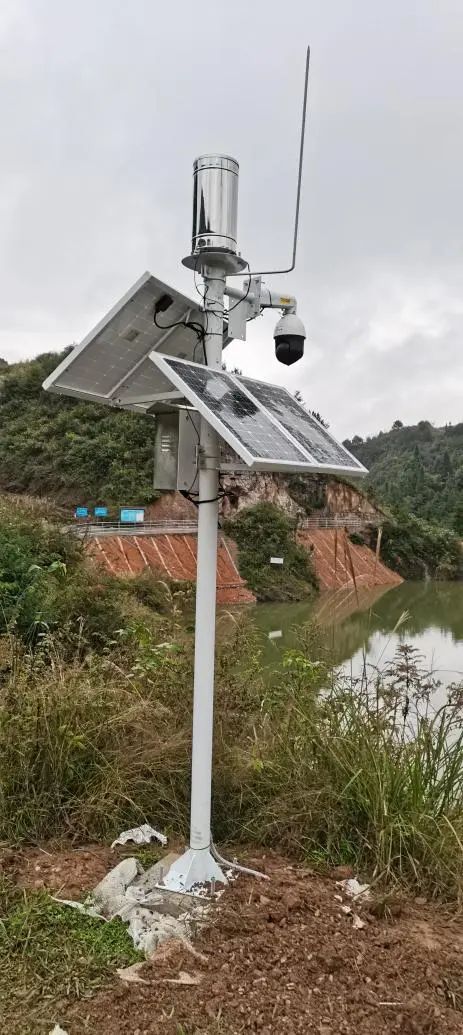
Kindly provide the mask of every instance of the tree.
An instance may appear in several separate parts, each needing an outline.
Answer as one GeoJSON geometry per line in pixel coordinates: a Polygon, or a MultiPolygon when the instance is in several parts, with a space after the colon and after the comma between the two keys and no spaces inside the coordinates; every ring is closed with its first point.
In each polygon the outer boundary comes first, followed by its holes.
{"type": "Polygon", "coordinates": [[[449,453],[447,449],[443,453],[441,458],[440,469],[441,477],[445,480],[449,478],[453,477],[453,467],[449,453]]]}
{"type": "Polygon", "coordinates": [[[235,375],[241,376],[243,373],[242,369],[238,368],[239,367],[234,367],[230,369],[227,366],[225,361],[222,361],[222,370],[231,373],[235,375]]]}
{"type": "Polygon", "coordinates": [[[355,446],[362,445],[364,440],[359,436],[355,434],[352,440],[352,445],[355,446]]]}
{"type": "Polygon", "coordinates": [[[392,430],[397,430],[403,428],[403,422],[400,420],[395,420],[392,425],[392,430]]]}
{"type": "Polygon", "coordinates": [[[324,419],[318,411],[310,410],[309,412],[321,425],[327,429],[330,427],[329,422],[324,419]]]}
{"type": "MultiPolygon", "coordinates": [[[[308,412],[324,427],[327,429],[330,427],[329,422],[324,419],[318,411],[310,410],[308,412]]],[[[296,401],[303,405],[304,405],[304,400],[301,392],[297,389],[294,393],[294,397],[296,401]]]]}
{"type": "Polygon", "coordinates": [[[453,529],[457,535],[463,538],[463,496],[458,501],[454,512],[453,521],[453,529]]]}

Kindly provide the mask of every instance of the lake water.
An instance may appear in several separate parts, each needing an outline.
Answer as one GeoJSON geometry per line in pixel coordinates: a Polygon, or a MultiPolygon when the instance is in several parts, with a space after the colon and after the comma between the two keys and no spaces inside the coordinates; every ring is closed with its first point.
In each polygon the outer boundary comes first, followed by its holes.
{"type": "Polygon", "coordinates": [[[313,602],[290,604],[260,604],[254,610],[255,620],[265,635],[265,650],[266,662],[275,664],[281,656],[281,652],[297,643],[296,627],[315,620],[322,630],[331,648],[335,664],[344,666],[356,676],[361,674],[364,663],[382,668],[392,660],[399,644],[409,644],[417,648],[427,669],[432,671],[443,686],[463,680],[463,582],[407,582],[397,587],[377,587],[371,590],[359,590],[358,597],[353,589],[323,593],[313,602]]]}

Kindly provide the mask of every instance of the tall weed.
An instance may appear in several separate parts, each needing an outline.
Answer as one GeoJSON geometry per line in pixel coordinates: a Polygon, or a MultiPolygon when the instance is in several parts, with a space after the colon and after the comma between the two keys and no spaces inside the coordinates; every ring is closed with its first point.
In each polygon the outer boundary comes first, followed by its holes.
{"type": "MultiPolygon", "coordinates": [[[[228,617],[227,636],[220,635],[216,666],[216,695],[213,824],[216,838],[271,846],[328,866],[346,862],[378,882],[397,881],[432,894],[459,900],[463,884],[463,733],[461,727],[462,688],[452,688],[444,706],[433,712],[434,683],[410,648],[402,648],[393,666],[354,681],[334,671],[315,630],[306,629],[297,648],[288,653],[277,678],[270,679],[262,663],[259,637],[246,614],[228,617]]],[[[0,643],[0,839],[16,843],[65,835],[79,840],[112,837],[120,828],[147,820],[164,829],[188,834],[193,660],[192,641],[174,612],[147,626],[145,612],[134,611],[132,619],[103,652],[91,652],[86,644],[70,658],[57,636],[48,635],[33,652],[5,637],[0,643]]]]}

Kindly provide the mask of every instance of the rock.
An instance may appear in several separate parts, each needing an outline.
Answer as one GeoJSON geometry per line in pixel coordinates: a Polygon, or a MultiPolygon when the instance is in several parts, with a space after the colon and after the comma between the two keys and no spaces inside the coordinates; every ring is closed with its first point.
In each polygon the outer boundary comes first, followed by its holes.
{"type": "Polygon", "coordinates": [[[348,880],[354,878],[354,871],[352,867],[347,865],[340,865],[332,869],[330,873],[330,877],[335,880],[338,881],[348,880]]]}
{"type": "Polygon", "coordinates": [[[290,890],[284,893],[282,897],[282,901],[284,905],[288,911],[292,911],[296,909],[300,906],[300,897],[295,892],[290,890]]]}

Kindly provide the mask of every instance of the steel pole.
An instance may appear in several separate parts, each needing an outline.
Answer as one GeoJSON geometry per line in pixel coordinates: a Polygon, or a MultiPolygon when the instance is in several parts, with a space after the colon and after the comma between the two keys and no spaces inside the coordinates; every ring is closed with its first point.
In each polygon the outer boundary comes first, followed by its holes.
{"type": "MultiPolygon", "coordinates": [[[[216,602],[219,466],[219,449],[218,436],[205,419],[201,417],[200,430],[200,452],[196,605],[192,760],[191,789],[190,848],[170,869],[165,881],[168,887],[187,891],[195,885],[215,880],[226,883],[226,878],[210,851],[211,837],[211,803],[216,602]]],[[[222,354],[225,271],[218,264],[203,270],[204,287],[205,329],[204,342],[207,366],[221,370],[222,354]]]]}
{"type": "MultiPolygon", "coordinates": [[[[200,459],[196,607],[192,769],[190,847],[200,850],[208,850],[210,842],[212,747],[216,604],[217,546],[218,530],[219,448],[217,432],[201,417],[200,432],[200,459]]],[[[218,267],[204,269],[206,331],[204,342],[208,367],[221,369],[225,275],[218,267]]]]}

